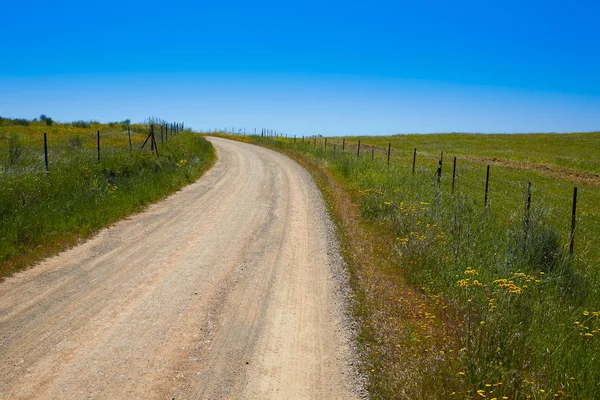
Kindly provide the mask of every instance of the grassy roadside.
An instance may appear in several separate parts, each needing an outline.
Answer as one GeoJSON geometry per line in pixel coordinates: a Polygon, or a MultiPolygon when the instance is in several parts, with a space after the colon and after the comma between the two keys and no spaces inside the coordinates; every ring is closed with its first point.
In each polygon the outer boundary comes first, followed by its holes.
{"type": "MultiPolygon", "coordinates": [[[[340,233],[345,258],[350,268],[352,285],[356,295],[355,314],[361,322],[360,345],[369,379],[369,390],[373,398],[527,398],[542,399],[560,397],[594,399],[600,388],[600,372],[596,365],[599,354],[600,314],[598,259],[594,252],[585,252],[576,257],[568,257],[560,234],[553,227],[546,203],[535,204],[528,222],[528,235],[523,234],[523,215],[520,209],[483,208],[471,199],[468,187],[452,196],[444,185],[426,184],[432,176],[426,168],[412,176],[403,163],[387,169],[385,162],[329,150],[306,143],[294,145],[289,139],[267,140],[255,137],[242,139],[284,152],[300,162],[312,173],[323,193],[340,233]]],[[[510,201],[509,194],[497,193],[496,202],[510,201]]],[[[509,179],[515,171],[500,171],[509,179]]]]}
{"type": "Polygon", "coordinates": [[[147,134],[147,127],[137,125],[132,135],[132,153],[129,147],[128,135],[120,126],[96,125],[89,127],[79,127],[68,124],[55,124],[50,127],[35,122],[26,126],[12,125],[0,125],[0,277],[4,277],[71,246],[109,225],[176,191],[200,177],[215,161],[215,153],[210,143],[200,136],[186,130],[162,143],[158,139],[160,158],[147,149],[139,150],[147,134]],[[43,157],[43,134],[48,130],[49,171],[45,171],[43,157]],[[101,130],[101,160],[97,161],[96,130],[101,130]]]}

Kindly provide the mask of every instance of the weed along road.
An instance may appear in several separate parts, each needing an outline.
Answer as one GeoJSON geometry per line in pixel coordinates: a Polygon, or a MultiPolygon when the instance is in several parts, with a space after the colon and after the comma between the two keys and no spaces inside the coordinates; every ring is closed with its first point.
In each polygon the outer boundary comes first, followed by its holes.
{"type": "Polygon", "coordinates": [[[346,399],[359,398],[352,368],[353,356],[343,313],[344,275],[332,228],[318,190],[305,170],[281,154],[259,147],[218,138],[209,138],[217,149],[219,160],[200,180],[143,212],[118,223],[84,243],[0,283],[0,399],[217,399],[221,398],[262,399],[346,399]]]}

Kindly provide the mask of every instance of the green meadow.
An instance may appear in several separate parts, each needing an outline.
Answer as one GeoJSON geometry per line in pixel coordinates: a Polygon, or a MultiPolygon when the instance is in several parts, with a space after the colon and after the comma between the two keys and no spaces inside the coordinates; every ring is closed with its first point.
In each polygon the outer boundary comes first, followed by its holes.
{"type": "Polygon", "coordinates": [[[147,205],[164,197],[196,179],[211,166],[215,156],[212,146],[202,137],[188,130],[162,137],[158,126],[155,135],[158,151],[151,151],[150,141],[141,149],[150,129],[148,125],[121,123],[102,124],[91,122],[51,123],[20,120],[0,119],[0,277],[9,275],[67,247],[130,214],[141,211],[147,205]],[[47,133],[48,171],[45,167],[44,148],[44,133],[47,133]],[[98,160],[97,134],[100,130],[100,160],[98,160]],[[131,148],[129,138],[131,132],[131,148]]]}

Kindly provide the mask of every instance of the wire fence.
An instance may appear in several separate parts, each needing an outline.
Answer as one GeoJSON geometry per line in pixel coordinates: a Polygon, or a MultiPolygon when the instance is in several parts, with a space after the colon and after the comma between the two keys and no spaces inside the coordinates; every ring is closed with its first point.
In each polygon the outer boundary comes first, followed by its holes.
{"type": "Polygon", "coordinates": [[[310,152],[335,152],[344,157],[352,157],[362,162],[369,161],[382,170],[392,169],[408,174],[414,174],[423,179],[423,183],[437,186],[439,191],[452,196],[465,195],[470,197],[474,205],[489,209],[495,216],[508,221],[527,212],[527,206],[546,209],[548,223],[558,232],[567,250],[579,258],[596,264],[600,262],[600,251],[598,247],[598,227],[600,223],[600,195],[597,190],[600,180],[579,180],[575,177],[558,177],[543,168],[528,169],[527,165],[511,164],[510,160],[488,159],[449,152],[428,152],[413,148],[396,148],[390,143],[384,147],[371,144],[363,138],[355,140],[307,135],[291,135],[271,129],[261,128],[233,128],[209,130],[205,133],[219,132],[240,135],[245,134],[284,142],[310,152]]]}

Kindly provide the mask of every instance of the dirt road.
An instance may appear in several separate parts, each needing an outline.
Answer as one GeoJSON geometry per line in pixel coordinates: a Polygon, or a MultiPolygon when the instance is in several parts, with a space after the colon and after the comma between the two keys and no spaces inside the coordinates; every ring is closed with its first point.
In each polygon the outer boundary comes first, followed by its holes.
{"type": "Polygon", "coordinates": [[[252,399],[357,399],[348,334],[342,322],[343,278],[338,251],[319,192],[307,173],[298,164],[279,154],[259,147],[211,137],[220,159],[202,179],[147,210],[101,232],[94,238],[0,284],[0,399],[210,399],[229,398],[252,399]]]}

